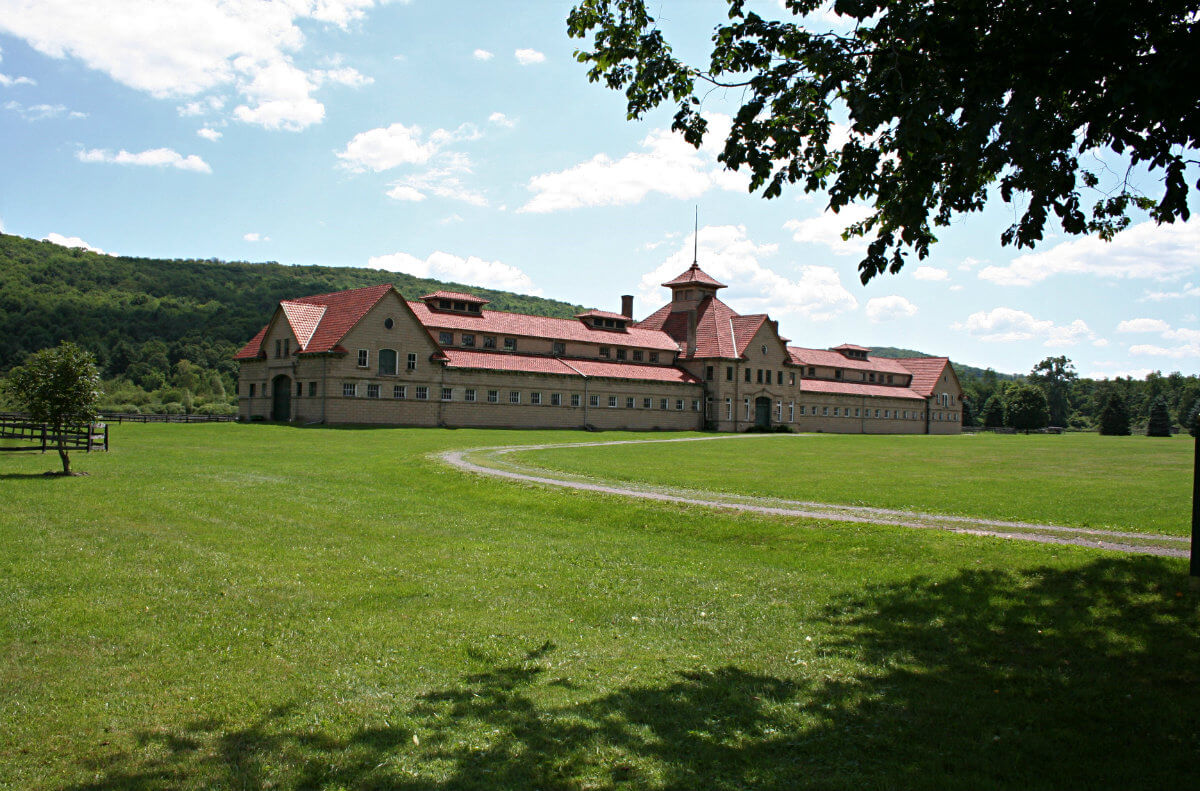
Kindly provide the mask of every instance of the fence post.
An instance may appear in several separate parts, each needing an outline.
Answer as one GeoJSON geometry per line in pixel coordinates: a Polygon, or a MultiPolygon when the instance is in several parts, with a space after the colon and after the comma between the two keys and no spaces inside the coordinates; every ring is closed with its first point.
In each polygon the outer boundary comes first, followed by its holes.
{"type": "Polygon", "coordinates": [[[41,430],[41,451],[44,455],[47,447],[46,440],[46,427],[43,423],[41,430]]]}

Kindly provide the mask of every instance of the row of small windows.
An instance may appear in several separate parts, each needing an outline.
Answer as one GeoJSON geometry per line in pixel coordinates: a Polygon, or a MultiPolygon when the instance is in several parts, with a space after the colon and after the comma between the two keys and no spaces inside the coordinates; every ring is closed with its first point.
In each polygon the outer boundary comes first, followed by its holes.
{"type": "MultiPolygon", "coordinates": [[[[640,408],[667,410],[683,411],[688,405],[689,399],[676,399],[643,397],[640,401],[640,408]]],[[[461,397],[464,402],[473,402],[501,403],[503,391],[491,389],[482,392],[474,388],[461,388],[461,397]]],[[[564,406],[564,393],[528,392],[529,404],[536,405],[564,406]]],[[[622,397],[615,395],[602,396],[591,393],[588,397],[589,407],[600,407],[604,403],[610,408],[618,408],[622,406],[622,397]]],[[[354,398],[359,396],[359,383],[345,382],[342,387],[342,397],[354,398]]],[[[393,385],[392,390],[392,399],[405,400],[409,398],[410,387],[406,385],[393,385]]],[[[365,386],[365,397],[371,399],[382,398],[381,384],[370,383],[365,386]]],[[[410,389],[415,400],[429,400],[430,388],[426,386],[416,386],[410,389]]],[[[523,404],[523,391],[506,391],[507,404],[523,404]]],[[[441,387],[441,401],[454,401],[455,388],[441,387]]],[[[634,409],[639,407],[639,400],[632,396],[624,396],[623,401],[624,408],[634,409]]],[[[582,394],[571,393],[566,402],[573,407],[580,407],[582,403],[582,394]]],[[[700,399],[690,399],[690,408],[694,411],[700,411],[700,399]]]]}
{"type": "MultiPolygon", "coordinates": [[[[924,411],[855,407],[851,413],[851,407],[843,407],[823,405],[797,405],[793,400],[786,405],[787,413],[787,422],[794,422],[797,416],[812,416],[873,419],[902,419],[911,420],[924,418],[924,411]]],[[[755,418],[752,400],[743,398],[744,420],[751,421],[755,418]]],[[[783,400],[776,400],[774,409],[775,420],[782,423],[785,406],[783,400]]],[[[734,420],[734,407],[732,398],[725,398],[725,420],[734,420]]],[[[956,419],[956,413],[946,413],[946,420],[956,419]]],[[[942,413],[933,413],[932,419],[941,420],[942,413]]]]}
{"type": "MultiPolygon", "coordinates": [[[[397,351],[390,349],[380,349],[377,355],[378,373],[382,375],[397,375],[399,357],[397,351]]],[[[361,368],[370,368],[370,354],[368,349],[358,349],[357,354],[357,365],[361,368]]],[[[417,353],[407,353],[406,370],[411,372],[417,369],[417,353]]]]}
{"type": "MultiPolygon", "coordinates": [[[[659,362],[659,353],[655,351],[646,352],[640,349],[628,349],[619,347],[599,346],[598,357],[620,361],[646,362],[655,363],[659,362]]],[[[493,349],[497,348],[497,336],[478,336],[473,333],[459,333],[459,345],[464,348],[474,348],[493,349]]],[[[453,332],[439,331],[437,340],[441,346],[455,346],[455,336],[453,332]]],[[[566,354],[566,342],[552,341],[551,346],[551,355],[562,356],[566,354]]],[[[504,351],[517,351],[518,343],[516,338],[504,337],[502,341],[504,351]]]]}

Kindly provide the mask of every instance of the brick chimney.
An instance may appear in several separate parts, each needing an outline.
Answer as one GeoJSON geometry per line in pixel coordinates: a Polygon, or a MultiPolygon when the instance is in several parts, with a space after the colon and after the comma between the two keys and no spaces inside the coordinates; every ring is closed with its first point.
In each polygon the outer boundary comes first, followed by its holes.
{"type": "Polygon", "coordinates": [[[631,319],[633,318],[633,302],[634,298],[633,295],[622,295],[621,300],[621,313],[625,316],[631,319]]]}

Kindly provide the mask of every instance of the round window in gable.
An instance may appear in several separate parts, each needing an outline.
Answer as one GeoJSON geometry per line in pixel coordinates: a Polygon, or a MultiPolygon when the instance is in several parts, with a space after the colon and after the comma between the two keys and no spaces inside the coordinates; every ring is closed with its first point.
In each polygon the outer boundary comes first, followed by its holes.
{"type": "Polygon", "coordinates": [[[385,319],[384,325],[386,329],[392,329],[394,325],[393,319],[389,317],[385,319]]]}

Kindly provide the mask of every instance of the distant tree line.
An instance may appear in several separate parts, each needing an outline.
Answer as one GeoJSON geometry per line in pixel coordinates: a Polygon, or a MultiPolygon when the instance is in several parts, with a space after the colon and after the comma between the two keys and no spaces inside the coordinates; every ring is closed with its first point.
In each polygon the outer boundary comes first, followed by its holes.
{"type": "Polygon", "coordinates": [[[1200,377],[1173,372],[1165,376],[1160,372],[1153,372],[1140,380],[1129,377],[1101,380],[1079,377],[1071,361],[1064,356],[1042,359],[1026,376],[1005,379],[990,368],[972,376],[957,367],[967,402],[964,409],[964,425],[1032,429],[1050,426],[1083,430],[1096,430],[1108,434],[1128,434],[1135,430],[1165,437],[1177,426],[1190,431],[1195,424],[1195,416],[1200,410],[1200,377]]]}
{"type": "Polygon", "coordinates": [[[230,412],[236,403],[237,366],[231,357],[263,326],[280,300],[392,282],[409,300],[439,289],[466,291],[490,299],[492,309],[570,318],[584,308],[563,302],[365,268],[306,266],[202,260],[168,260],[110,256],[0,233],[0,377],[38,350],[51,348],[68,339],[93,355],[103,380],[100,403],[102,411],[230,412]]]}

